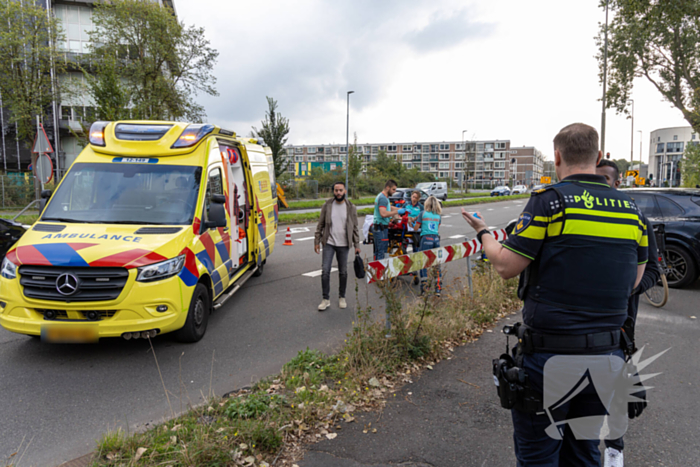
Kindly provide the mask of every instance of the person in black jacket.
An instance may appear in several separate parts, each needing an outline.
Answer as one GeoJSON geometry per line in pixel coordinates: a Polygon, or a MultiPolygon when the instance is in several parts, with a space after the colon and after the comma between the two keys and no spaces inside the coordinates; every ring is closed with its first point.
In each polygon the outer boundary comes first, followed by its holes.
{"type": "MultiPolygon", "coordinates": [[[[653,234],[653,226],[649,220],[644,217],[643,218],[647,226],[649,250],[648,260],[640,283],[629,298],[628,309],[628,316],[632,318],[636,324],[640,295],[655,285],[660,280],[660,269],[658,265],[658,257],[656,240],[653,234]]],[[[624,449],[623,437],[615,440],[605,440],[604,467],[623,467],[623,447],[624,449]]],[[[603,176],[611,187],[616,189],[620,186],[619,174],[619,170],[616,164],[609,160],[603,159],[597,166],[596,173],[603,176]]]]}

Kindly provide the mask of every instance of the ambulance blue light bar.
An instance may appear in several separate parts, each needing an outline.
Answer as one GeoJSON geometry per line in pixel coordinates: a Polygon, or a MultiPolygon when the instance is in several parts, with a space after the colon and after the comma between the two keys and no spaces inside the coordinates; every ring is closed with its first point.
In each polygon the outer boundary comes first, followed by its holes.
{"type": "Polygon", "coordinates": [[[106,127],[110,122],[101,121],[97,121],[92,124],[89,131],[89,143],[93,145],[105,147],[105,142],[104,131],[106,127]]]}
{"type": "Polygon", "coordinates": [[[200,140],[214,130],[215,126],[210,124],[192,124],[187,126],[178,139],[171,147],[171,149],[186,148],[196,145],[200,140]]]}
{"type": "Polygon", "coordinates": [[[162,138],[173,125],[153,124],[127,124],[121,123],[116,125],[115,130],[115,136],[117,139],[134,141],[156,141],[162,138]]]}

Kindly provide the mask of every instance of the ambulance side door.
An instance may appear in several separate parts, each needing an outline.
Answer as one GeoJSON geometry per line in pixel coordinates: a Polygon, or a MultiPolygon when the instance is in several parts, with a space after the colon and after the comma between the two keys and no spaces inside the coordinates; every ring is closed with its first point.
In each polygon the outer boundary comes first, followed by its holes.
{"type": "MultiPolygon", "coordinates": [[[[200,239],[205,250],[197,255],[207,269],[211,276],[215,296],[217,296],[227,288],[229,283],[229,272],[231,265],[230,251],[229,222],[226,227],[204,229],[205,222],[202,222],[202,229],[200,239]]],[[[224,177],[223,166],[220,162],[207,167],[207,186],[205,194],[205,203],[203,211],[203,220],[208,222],[212,196],[216,194],[224,195],[224,177]]]]}

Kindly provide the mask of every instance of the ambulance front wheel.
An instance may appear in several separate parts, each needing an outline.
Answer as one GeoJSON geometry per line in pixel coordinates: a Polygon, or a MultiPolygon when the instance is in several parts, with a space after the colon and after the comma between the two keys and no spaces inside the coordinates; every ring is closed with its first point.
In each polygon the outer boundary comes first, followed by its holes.
{"type": "Polygon", "coordinates": [[[206,331],[211,307],[208,289],[202,283],[198,283],[195,287],[185,324],[180,330],[178,330],[176,336],[179,341],[189,343],[196,342],[202,339],[206,331]]]}

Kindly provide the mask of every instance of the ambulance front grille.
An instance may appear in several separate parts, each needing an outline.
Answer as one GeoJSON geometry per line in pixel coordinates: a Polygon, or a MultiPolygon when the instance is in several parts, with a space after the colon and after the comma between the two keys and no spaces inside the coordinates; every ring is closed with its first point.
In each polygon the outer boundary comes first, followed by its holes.
{"type": "Polygon", "coordinates": [[[69,302],[102,301],[114,300],[119,297],[128,279],[128,271],[123,268],[108,268],[104,267],[84,268],[72,268],[45,266],[32,266],[24,265],[19,267],[20,284],[23,288],[24,295],[29,298],[53,301],[69,302]],[[57,279],[64,274],[69,274],[76,278],[78,284],[77,291],[71,295],[65,295],[59,292],[57,285],[57,279]]]}

